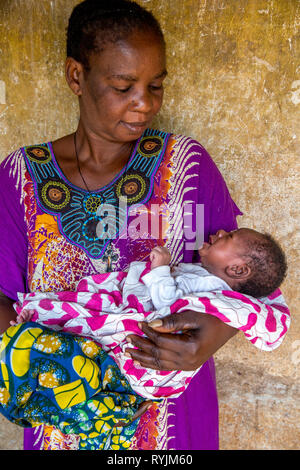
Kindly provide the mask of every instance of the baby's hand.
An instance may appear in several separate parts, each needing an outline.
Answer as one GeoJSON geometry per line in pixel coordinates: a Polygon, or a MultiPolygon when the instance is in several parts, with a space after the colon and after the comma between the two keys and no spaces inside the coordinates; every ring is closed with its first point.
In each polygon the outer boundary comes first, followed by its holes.
{"type": "Polygon", "coordinates": [[[159,266],[166,265],[170,264],[171,259],[171,255],[167,248],[163,247],[156,247],[150,252],[151,269],[153,269],[159,266]]]}
{"type": "Polygon", "coordinates": [[[34,310],[29,310],[23,309],[20,314],[19,313],[15,321],[11,321],[10,324],[11,326],[15,326],[21,323],[26,323],[24,322],[30,321],[34,313],[34,310]]]}

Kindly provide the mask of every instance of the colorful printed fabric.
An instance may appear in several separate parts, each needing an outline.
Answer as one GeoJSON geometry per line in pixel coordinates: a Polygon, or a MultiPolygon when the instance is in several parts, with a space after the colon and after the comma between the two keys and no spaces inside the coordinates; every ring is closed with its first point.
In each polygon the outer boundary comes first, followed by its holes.
{"type": "MultiPolygon", "coordinates": [[[[154,309],[148,288],[142,280],[151,272],[147,263],[135,262],[130,265],[128,273],[120,272],[95,275],[81,279],[75,292],[39,293],[19,294],[19,302],[14,306],[19,315],[24,309],[34,310],[33,321],[55,329],[92,338],[114,359],[122,374],[126,376],[133,390],[142,397],[152,399],[167,397],[177,397],[184,392],[193,377],[198,371],[160,371],[143,368],[125,355],[125,351],[128,346],[126,336],[133,333],[143,336],[143,332],[138,327],[138,321],[151,321],[170,314],[186,310],[214,315],[231,326],[240,329],[255,346],[263,350],[272,350],[280,345],[290,323],[288,309],[282,312],[264,312],[265,306],[261,301],[230,290],[226,291],[214,290],[201,293],[197,288],[195,293],[188,293],[157,310],[154,309]]],[[[197,270],[197,265],[191,265],[186,275],[188,282],[192,267],[197,270]]],[[[278,301],[283,305],[283,298],[278,295],[278,301]]]]}
{"type": "Polygon", "coordinates": [[[1,363],[0,388],[0,411],[12,422],[24,427],[34,427],[42,423],[56,427],[64,434],[75,434],[78,449],[83,450],[105,449],[109,446],[114,449],[127,450],[138,425],[138,420],[132,422],[132,417],[143,400],[135,395],[127,381],[120,373],[114,361],[102,350],[89,340],[51,332],[42,326],[31,322],[8,328],[3,337],[0,353],[1,363]],[[127,426],[115,426],[120,422],[127,426]]]}
{"type": "MultiPolygon", "coordinates": [[[[109,185],[91,193],[73,185],[62,172],[56,160],[51,143],[22,148],[8,156],[0,165],[0,290],[10,298],[17,302],[17,292],[45,292],[74,291],[80,279],[99,273],[126,270],[132,261],[146,261],[154,245],[166,245],[172,254],[171,264],[195,262],[193,241],[198,238],[207,241],[209,236],[221,228],[229,231],[237,228],[236,216],[242,214],[231,198],[223,178],[205,149],[196,141],[188,137],[168,134],[149,128],[137,142],[126,168],[117,175],[109,185]],[[109,199],[116,208],[113,217],[114,222],[120,218],[119,230],[106,246],[97,235],[96,227],[102,227],[96,215],[100,196],[109,199]],[[132,197],[130,211],[125,223],[123,208],[114,198],[122,195],[132,197]],[[204,209],[203,220],[198,224],[190,220],[190,214],[196,212],[199,205],[204,209]],[[79,227],[85,228],[82,233],[78,233],[79,227]],[[187,206],[186,214],[181,210],[187,206]]],[[[210,359],[193,379],[187,390],[179,398],[165,400],[155,405],[142,416],[132,440],[130,449],[218,449],[218,408],[213,359],[210,359]]],[[[46,427],[25,431],[25,449],[64,449],[77,444],[71,436],[62,438],[57,429],[46,427]]],[[[273,313],[281,308],[273,299],[268,308],[273,313]]]]}

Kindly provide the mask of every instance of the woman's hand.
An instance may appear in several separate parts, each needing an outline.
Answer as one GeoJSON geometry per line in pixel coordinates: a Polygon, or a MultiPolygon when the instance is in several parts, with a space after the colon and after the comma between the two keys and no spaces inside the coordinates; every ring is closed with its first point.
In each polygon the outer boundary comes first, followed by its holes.
{"type": "Polygon", "coordinates": [[[10,299],[4,294],[0,291],[0,334],[3,334],[11,325],[10,326],[10,321],[15,321],[17,316],[16,312],[13,307],[14,301],[10,299]]]}
{"type": "Polygon", "coordinates": [[[128,348],[125,351],[130,354],[131,358],[139,363],[143,367],[159,370],[196,370],[205,362],[222,346],[239,331],[227,325],[216,317],[206,314],[190,311],[172,314],[160,320],[155,320],[149,323],[142,322],[139,326],[148,338],[146,338],[135,335],[128,335],[127,340],[138,349],[128,348]],[[181,333],[174,334],[176,331],[181,333]]]}

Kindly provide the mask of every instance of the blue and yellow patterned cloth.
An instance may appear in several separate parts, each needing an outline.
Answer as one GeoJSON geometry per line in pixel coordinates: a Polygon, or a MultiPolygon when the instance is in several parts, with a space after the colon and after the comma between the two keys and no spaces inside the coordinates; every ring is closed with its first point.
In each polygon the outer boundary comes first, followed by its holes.
{"type": "Polygon", "coordinates": [[[75,337],[69,334],[55,332],[35,323],[30,322],[9,328],[3,336],[0,349],[1,370],[0,379],[0,412],[12,422],[23,427],[35,427],[42,423],[54,426],[65,434],[75,434],[79,436],[79,449],[83,450],[104,449],[108,447],[123,450],[127,449],[138,425],[138,419],[132,422],[132,417],[144,399],[135,394],[124,376],[122,376],[114,360],[94,342],[86,338],[75,337]],[[126,426],[115,426],[120,421],[126,426]]]}

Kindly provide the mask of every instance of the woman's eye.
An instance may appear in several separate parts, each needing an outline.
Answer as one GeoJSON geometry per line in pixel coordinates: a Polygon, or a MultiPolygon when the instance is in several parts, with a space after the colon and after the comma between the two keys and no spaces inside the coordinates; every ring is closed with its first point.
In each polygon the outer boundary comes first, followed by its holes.
{"type": "Polygon", "coordinates": [[[131,87],[123,88],[118,88],[114,87],[114,90],[120,93],[125,93],[129,91],[131,87]]]}
{"type": "Polygon", "coordinates": [[[161,90],[163,87],[163,85],[150,85],[150,88],[153,90],[161,90]]]}

